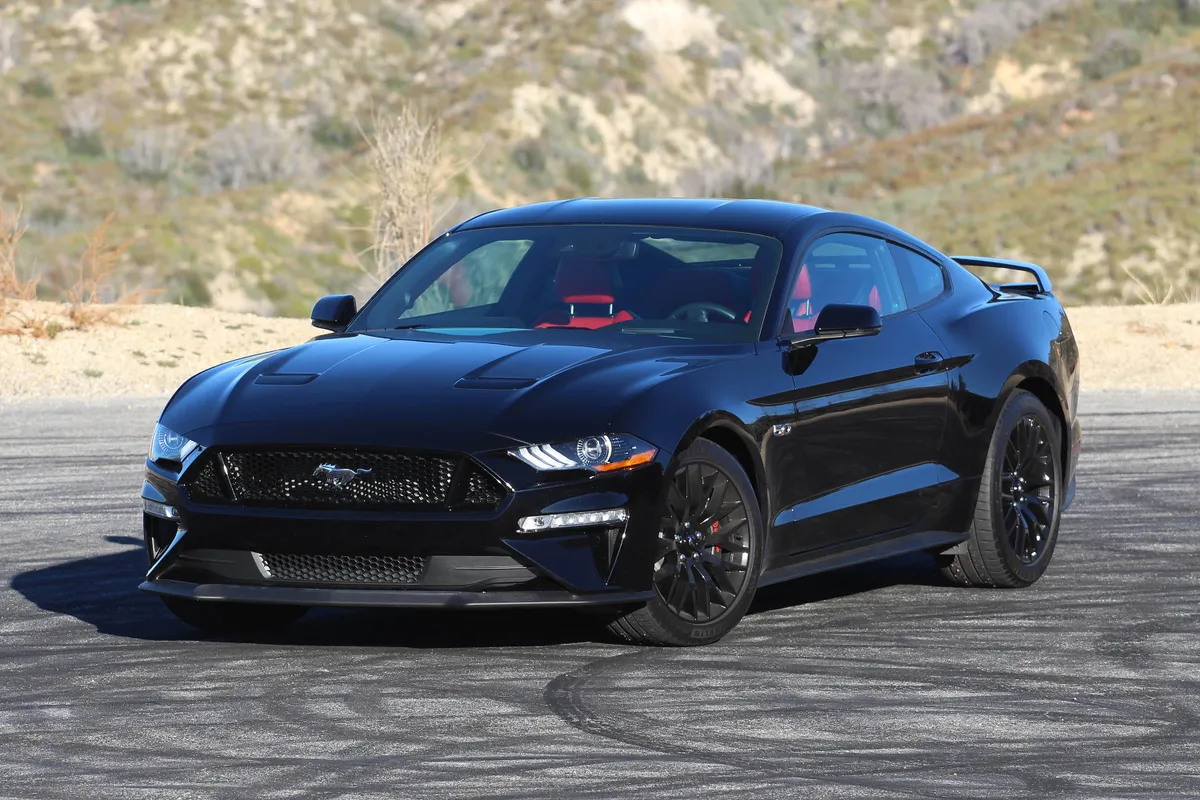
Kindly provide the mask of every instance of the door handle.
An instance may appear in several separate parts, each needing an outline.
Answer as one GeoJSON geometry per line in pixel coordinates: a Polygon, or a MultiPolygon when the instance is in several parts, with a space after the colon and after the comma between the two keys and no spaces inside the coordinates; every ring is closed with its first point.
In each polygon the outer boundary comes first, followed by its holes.
{"type": "Polygon", "coordinates": [[[939,352],[933,351],[919,353],[914,359],[915,371],[917,375],[930,374],[939,371],[944,361],[943,357],[939,352]]]}

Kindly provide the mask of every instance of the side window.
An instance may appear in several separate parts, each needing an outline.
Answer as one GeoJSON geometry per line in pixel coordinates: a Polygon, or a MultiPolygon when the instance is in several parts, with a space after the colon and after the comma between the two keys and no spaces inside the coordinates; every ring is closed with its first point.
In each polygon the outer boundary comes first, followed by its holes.
{"type": "Polygon", "coordinates": [[[807,250],[787,301],[794,332],[812,331],[817,316],[823,307],[830,304],[871,305],[884,317],[903,311],[907,307],[901,282],[887,242],[871,236],[848,233],[835,233],[820,238],[807,250]]]}
{"type": "Polygon", "coordinates": [[[447,270],[414,301],[411,307],[401,318],[412,317],[453,310],[493,304],[497,302],[516,268],[532,244],[531,240],[501,240],[491,242],[469,253],[447,270]]]}
{"type": "Polygon", "coordinates": [[[932,300],[941,294],[945,288],[945,277],[941,266],[932,260],[910,249],[893,244],[889,244],[894,260],[898,267],[906,295],[911,306],[919,306],[932,300]]]}

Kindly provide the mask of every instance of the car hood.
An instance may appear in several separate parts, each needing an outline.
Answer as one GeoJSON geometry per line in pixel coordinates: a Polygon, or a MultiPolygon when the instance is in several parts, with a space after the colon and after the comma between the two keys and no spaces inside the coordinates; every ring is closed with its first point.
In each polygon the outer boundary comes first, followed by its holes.
{"type": "Polygon", "coordinates": [[[537,441],[559,441],[606,431],[611,420],[624,405],[650,386],[676,375],[748,352],[751,346],[645,342],[645,337],[597,336],[585,343],[532,341],[531,332],[516,332],[511,336],[448,336],[422,331],[325,336],[296,347],[227,363],[195,376],[179,390],[162,415],[163,424],[205,445],[263,443],[399,446],[477,452],[537,441]]]}

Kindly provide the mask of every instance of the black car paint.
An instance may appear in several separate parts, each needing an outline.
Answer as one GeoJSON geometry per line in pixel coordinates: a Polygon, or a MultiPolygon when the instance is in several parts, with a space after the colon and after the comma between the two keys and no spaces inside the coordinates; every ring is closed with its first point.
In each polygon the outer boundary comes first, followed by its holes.
{"type": "Polygon", "coordinates": [[[872,219],[769,201],[577,200],[491,212],[451,230],[490,226],[600,222],[711,227],[777,236],[785,249],[759,341],[749,344],[707,344],[599,331],[542,333],[524,330],[473,338],[415,330],[330,334],[297,347],[218,366],[190,379],[167,404],[161,422],[208,448],[277,444],[420,449],[468,454],[512,490],[496,512],[449,515],[296,511],[206,507],[190,502],[172,470],[148,461],[148,496],[178,507],[187,531],[143,588],[188,596],[299,602],[428,604],[433,596],[421,588],[367,593],[360,589],[280,593],[277,586],[240,588],[218,569],[181,571],[179,556],[190,551],[265,551],[286,547],[290,552],[403,553],[509,555],[547,580],[534,591],[445,593],[444,604],[624,602],[649,597],[651,555],[663,485],[675,457],[700,435],[715,440],[742,461],[755,486],[769,530],[763,582],[919,547],[949,547],[966,536],[993,425],[1005,398],[1018,386],[1034,391],[1062,421],[1066,484],[1073,474],[1079,438],[1076,408],[1079,357],[1063,308],[1053,296],[1000,293],[921,241],[872,219]],[[885,318],[879,335],[805,343],[798,336],[777,336],[802,253],[820,235],[846,231],[882,237],[927,255],[947,271],[946,291],[927,304],[885,318]],[[542,475],[505,453],[516,445],[569,440],[605,432],[634,434],[659,448],[654,463],[629,473],[542,475]],[[542,512],[607,508],[623,504],[632,512],[618,547],[588,529],[533,535],[517,534],[517,518],[542,512]]]}

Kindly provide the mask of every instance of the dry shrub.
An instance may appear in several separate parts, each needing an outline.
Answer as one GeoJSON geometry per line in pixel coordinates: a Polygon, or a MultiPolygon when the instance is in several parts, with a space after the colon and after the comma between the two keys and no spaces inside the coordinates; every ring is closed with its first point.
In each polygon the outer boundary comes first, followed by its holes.
{"type": "Polygon", "coordinates": [[[78,275],[74,284],[65,294],[69,305],[67,315],[75,329],[82,329],[97,324],[115,322],[120,306],[140,302],[146,291],[124,291],[114,292],[111,288],[120,259],[133,240],[129,239],[119,244],[111,244],[108,240],[108,229],[115,216],[113,212],[87,236],[87,247],[80,259],[78,275]]]}
{"type": "Polygon", "coordinates": [[[69,151],[77,155],[92,156],[102,156],[105,151],[101,128],[103,124],[104,112],[100,102],[94,95],[89,94],[73,98],[66,102],[63,109],[60,129],[69,151]]]}
{"type": "Polygon", "coordinates": [[[132,132],[130,144],[118,154],[118,159],[128,174],[136,178],[150,181],[167,179],[179,170],[183,163],[184,141],[183,129],[176,127],[161,127],[149,129],[139,129],[132,132]]]}
{"type": "Polygon", "coordinates": [[[294,132],[263,119],[253,118],[233,123],[215,133],[204,149],[205,164],[208,182],[213,188],[239,190],[254,184],[267,184],[309,177],[318,171],[318,162],[308,143],[294,132]]]}
{"type": "MultiPolygon", "coordinates": [[[[1171,303],[1174,295],[1175,287],[1169,280],[1165,280],[1157,276],[1151,279],[1144,280],[1132,271],[1128,266],[1122,265],[1122,269],[1135,285],[1138,299],[1142,304],[1155,305],[1165,305],[1171,303]]],[[[1184,302],[1188,302],[1188,298],[1179,298],[1184,302]]]]}
{"type": "Polygon", "coordinates": [[[52,338],[62,326],[53,322],[46,314],[33,305],[36,295],[37,277],[22,280],[18,268],[18,250],[20,241],[28,227],[21,220],[22,208],[19,204],[15,212],[10,213],[0,206],[0,335],[30,335],[41,338],[52,338]]]}
{"type": "Polygon", "coordinates": [[[452,177],[462,166],[448,158],[443,146],[443,133],[440,122],[423,114],[413,106],[407,106],[394,116],[376,118],[375,135],[371,142],[373,162],[381,188],[374,215],[374,269],[371,276],[381,283],[431,240],[439,223],[453,207],[453,203],[442,203],[441,199],[452,177]]]}
{"type": "Polygon", "coordinates": [[[977,6],[966,18],[958,33],[946,43],[945,55],[951,62],[961,66],[972,66],[982,63],[990,54],[1006,47],[1024,31],[1036,25],[1055,13],[1070,6],[1073,0],[989,0],[977,6]]]}
{"type": "Polygon", "coordinates": [[[17,252],[20,241],[28,226],[21,221],[23,209],[19,204],[15,212],[9,213],[0,205],[0,302],[8,300],[31,300],[35,297],[37,278],[22,282],[17,269],[17,252]]]}
{"type": "Polygon", "coordinates": [[[11,215],[0,206],[0,335],[31,336],[35,338],[53,338],[58,332],[68,329],[82,330],[101,323],[120,324],[117,316],[121,306],[140,302],[148,292],[144,290],[131,291],[113,289],[118,263],[133,239],[115,245],[108,241],[109,227],[116,214],[111,214],[87,236],[87,247],[80,259],[76,281],[66,293],[66,309],[53,315],[45,310],[45,304],[36,304],[37,277],[22,281],[18,269],[19,242],[27,227],[21,222],[21,208],[11,215]]]}
{"type": "Polygon", "coordinates": [[[0,75],[3,75],[17,66],[22,61],[22,41],[21,26],[15,19],[7,18],[0,18],[0,75]]]}

